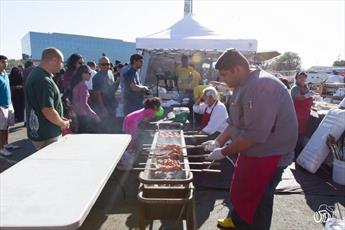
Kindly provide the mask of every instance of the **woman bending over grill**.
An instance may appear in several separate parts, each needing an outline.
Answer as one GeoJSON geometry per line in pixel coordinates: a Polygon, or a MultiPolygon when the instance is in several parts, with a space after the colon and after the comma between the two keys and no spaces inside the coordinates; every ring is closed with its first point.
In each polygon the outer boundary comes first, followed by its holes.
{"type": "Polygon", "coordinates": [[[161,104],[161,100],[157,97],[152,97],[154,98],[149,98],[144,101],[144,108],[139,110],[137,110],[129,114],[124,118],[123,125],[123,132],[131,135],[132,139],[123,157],[120,162],[120,166],[122,164],[132,163],[133,161],[133,154],[130,153],[136,150],[136,141],[138,136],[138,132],[139,128],[138,127],[140,122],[148,122],[156,117],[161,115],[160,112],[162,111],[161,104]]]}

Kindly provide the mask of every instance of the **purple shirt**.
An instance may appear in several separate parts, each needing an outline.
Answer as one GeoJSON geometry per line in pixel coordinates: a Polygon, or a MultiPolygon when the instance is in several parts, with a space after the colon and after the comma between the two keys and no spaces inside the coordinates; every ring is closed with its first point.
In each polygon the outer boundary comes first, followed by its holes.
{"type": "Polygon", "coordinates": [[[88,104],[89,92],[84,80],[82,81],[80,81],[73,89],[73,98],[72,100],[73,108],[76,114],[80,116],[86,116],[90,117],[94,119],[97,117],[97,114],[92,110],[88,104]]]}

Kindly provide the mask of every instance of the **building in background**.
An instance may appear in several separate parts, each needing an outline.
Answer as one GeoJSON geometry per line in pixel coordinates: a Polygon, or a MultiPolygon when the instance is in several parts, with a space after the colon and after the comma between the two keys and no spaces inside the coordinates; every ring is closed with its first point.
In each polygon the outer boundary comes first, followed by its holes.
{"type": "Polygon", "coordinates": [[[128,62],[131,55],[136,52],[135,43],[133,42],[127,42],[122,40],[105,38],[77,35],[57,33],[49,33],[29,32],[21,39],[22,47],[22,55],[23,59],[40,60],[42,52],[46,47],[55,47],[62,51],[65,57],[65,61],[72,53],[78,53],[82,55],[85,61],[93,60],[97,62],[104,52],[110,58],[113,63],[116,60],[120,60],[124,62],[128,62]]]}

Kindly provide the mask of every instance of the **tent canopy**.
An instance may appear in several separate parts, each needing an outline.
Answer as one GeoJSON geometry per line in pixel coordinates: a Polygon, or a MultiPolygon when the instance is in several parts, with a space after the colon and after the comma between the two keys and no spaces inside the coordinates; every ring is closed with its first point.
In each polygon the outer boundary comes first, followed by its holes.
{"type": "Polygon", "coordinates": [[[195,20],[191,14],[188,14],[182,19],[167,29],[141,38],[136,38],[136,49],[146,49],[150,50],[155,49],[174,49],[197,50],[216,50],[223,51],[229,48],[235,48],[241,51],[248,52],[256,52],[257,48],[257,40],[253,39],[230,39],[216,33],[212,30],[205,27],[195,20]]]}

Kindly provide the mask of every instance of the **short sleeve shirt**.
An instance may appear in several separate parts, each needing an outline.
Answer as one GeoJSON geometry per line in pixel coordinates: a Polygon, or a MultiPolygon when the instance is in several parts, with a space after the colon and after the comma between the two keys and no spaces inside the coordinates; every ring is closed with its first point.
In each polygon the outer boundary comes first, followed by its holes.
{"type": "Polygon", "coordinates": [[[135,69],[131,67],[124,73],[124,96],[125,102],[133,105],[134,104],[142,104],[143,102],[144,95],[143,92],[137,92],[132,90],[130,86],[133,83],[137,85],[140,85],[139,79],[138,78],[137,73],[135,69]]]}
{"type": "Polygon", "coordinates": [[[11,92],[10,87],[9,78],[6,72],[4,71],[2,72],[0,72],[0,106],[3,107],[7,108],[12,104],[11,99],[11,92]]]}
{"type": "MultiPolygon", "coordinates": [[[[238,136],[254,141],[256,144],[241,154],[260,157],[275,155],[287,155],[292,153],[295,147],[297,140],[297,120],[292,100],[288,91],[284,85],[277,79],[273,76],[261,70],[256,70],[250,73],[246,81],[241,85],[235,88],[230,102],[230,114],[229,121],[231,138],[235,140],[238,136]]],[[[292,162],[285,162],[288,164],[292,162]]]]}
{"type": "Polygon", "coordinates": [[[116,87],[113,74],[109,71],[105,72],[98,72],[93,78],[93,90],[96,91],[100,91],[104,106],[105,106],[110,113],[115,113],[115,109],[117,105],[115,94],[117,87],[116,87]]]}
{"type": "Polygon", "coordinates": [[[295,84],[291,89],[291,96],[294,101],[294,99],[295,97],[301,95],[307,94],[309,91],[310,90],[306,87],[305,87],[295,84]]]}
{"type": "Polygon", "coordinates": [[[186,90],[192,90],[197,86],[200,84],[201,78],[200,74],[193,68],[190,66],[187,68],[181,67],[177,67],[176,72],[176,74],[178,78],[178,85],[179,89],[186,90]]]}
{"type": "Polygon", "coordinates": [[[27,79],[25,90],[26,102],[27,133],[30,139],[36,141],[42,141],[59,136],[61,133],[61,129],[57,126],[46,119],[42,112],[42,108],[52,108],[56,110],[60,117],[64,116],[63,115],[63,109],[60,92],[57,86],[53,80],[51,75],[43,69],[39,67],[32,70],[27,79]]]}

